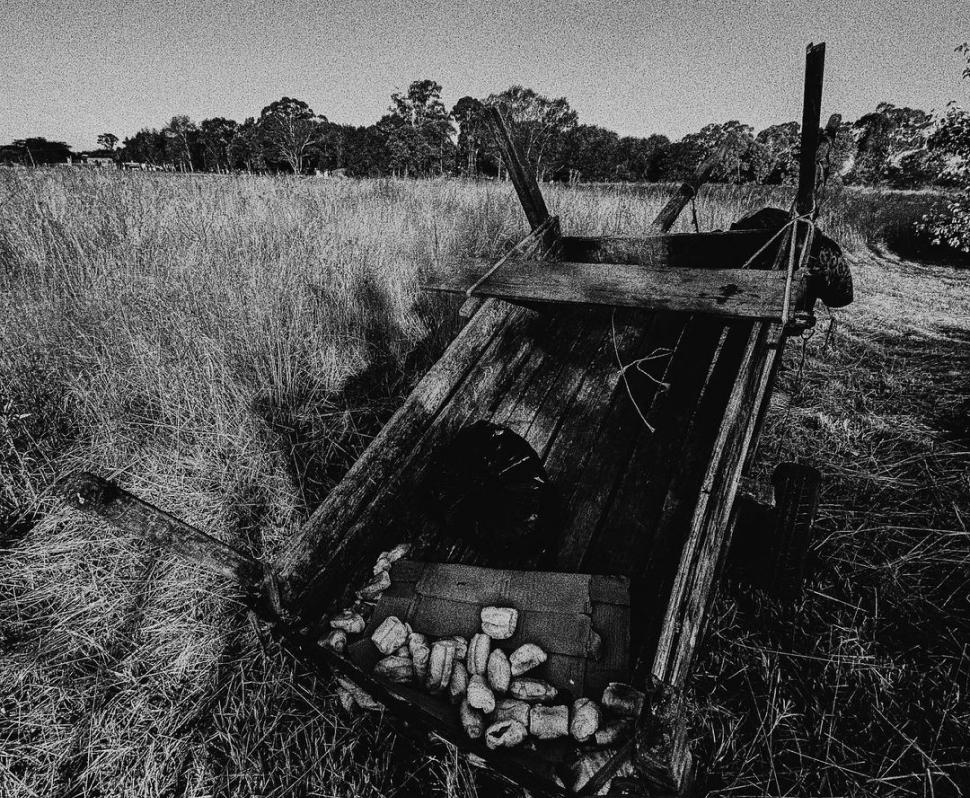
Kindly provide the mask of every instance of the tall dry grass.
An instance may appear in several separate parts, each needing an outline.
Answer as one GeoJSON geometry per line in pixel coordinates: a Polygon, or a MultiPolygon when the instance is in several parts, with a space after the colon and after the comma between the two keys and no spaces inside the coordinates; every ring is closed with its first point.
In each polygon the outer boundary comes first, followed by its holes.
{"type": "MultiPolygon", "coordinates": [[[[345,470],[454,331],[456,303],[415,291],[420,271],[468,254],[493,256],[526,232],[521,213],[508,185],[447,182],[362,181],[360,182],[184,175],[101,174],[62,170],[0,173],[0,795],[343,795],[470,794],[482,788],[447,752],[431,758],[373,719],[343,714],[324,685],[301,673],[248,623],[226,586],[138,543],[63,512],[51,497],[56,476],[83,467],[112,476],[150,500],[219,537],[270,558],[345,470]]],[[[955,403],[966,371],[954,353],[965,330],[966,287],[944,270],[859,259],[860,309],[849,312],[824,347],[809,351],[810,377],[798,393],[789,382],[764,450],[787,438],[827,460],[826,534],[819,553],[835,557],[798,612],[803,636],[779,641],[772,631],[786,628],[782,612],[744,603],[735,590],[724,597],[698,687],[700,757],[715,763],[723,774],[711,785],[726,794],[790,792],[794,785],[860,795],[875,784],[907,795],[916,785],[947,783],[932,774],[921,781],[898,778],[922,749],[941,767],[934,744],[952,761],[953,730],[967,730],[966,690],[948,693],[942,673],[965,685],[966,661],[948,643],[939,652],[904,651],[905,638],[890,638],[888,652],[868,617],[909,607],[944,607],[944,621],[961,620],[936,581],[956,589],[951,573],[966,563],[966,485],[955,476],[964,462],[934,403],[955,403]],[[916,741],[896,761],[869,762],[861,752],[890,738],[855,739],[859,727],[837,711],[855,662],[872,655],[928,675],[921,682],[892,682],[891,702],[881,671],[861,664],[879,678],[853,680],[852,711],[875,704],[916,741]],[[854,595],[858,574],[891,574],[904,589],[854,595]],[[903,703],[903,684],[916,685],[927,721],[916,728],[903,703]],[[795,701],[778,691],[790,678],[834,679],[800,692],[795,701]],[[818,657],[818,672],[791,669],[801,656],[818,657]],[[830,602],[863,608],[831,613],[830,602]],[[804,740],[840,740],[810,748],[804,740]]],[[[669,188],[550,188],[548,202],[574,233],[632,233],[643,229],[665,200],[669,188]]],[[[901,213],[893,196],[879,200],[841,194],[824,208],[823,225],[860,249],[901,213]]],[[[701,194],[696,205],[701,228],[716,228],[767,202],[786,206],[789,190],[716,187],[701,194]]]]}

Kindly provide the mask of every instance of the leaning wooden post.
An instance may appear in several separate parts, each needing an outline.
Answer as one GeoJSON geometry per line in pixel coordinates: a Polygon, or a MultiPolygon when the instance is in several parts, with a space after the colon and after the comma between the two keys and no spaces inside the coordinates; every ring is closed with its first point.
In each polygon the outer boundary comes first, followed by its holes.
{"type": "MultiPolygon", "coordinates": [[[[556,243],[561,235],[557,217],[551,217],[534,174],[516,146],[508,122],[499,108],[492,106],[487,108],[486,117],[516,192],[532,230],[532,235],[520,242],[513,251],[507,253],[500,263],[508,259],[513,255],[522,256],[548,252],[556,243]]],[[[460,308],[459,315],[466,318],[474,314],[484,303],[482,299],[470,296],[460,308]]]]}
{"type": "MultiPolygon", "coordinates": [[[[498,107],[490,106],[487,117],[492,127],[493,133],[514,186],[532,229],[536,230],[548,222],[550,215],[535,175],[515,144],[510,126],[502,111],[498,107]]],[[[547,250],[555,245],[560,235],[558,219],[553,224],[547,225],[541,241],[547,250]]]]}
{"type": "Polygon", "coordinates": [[[797,215],[802,216],[813,212],[816,174],[816,164],[819,136],[823,82],[825,43],[809,44],[806,53],[806,63],[799,163],[799,177],[795,208],[797,215]]]}
{"type": "Polygon", "coordinates": [[[726,143],[698,166],[692,176],[684,182],[657,215],[651,225],[651,231],[660,234],[667,233],[683,209],[697,193],[698,189],[707,179],[716,166],[723,162],[727,151],[726,143]]]}
{"type": "Polygon", "coordinates": [[[283,617],[274,573],[261,562],[201,531],[170,514],[138,498],[111,481],[90,473],[82,472],[66,481],[62,488],[62,494],[69,505],[87,514],[97,516],[116,527],[139,537],[152,545],[170,549],[184,558],[234,580],[252,597],[266,601],[269,609],[278,617],[283,617]]]}
{"type": "Polygon", "coordinates": [[[487,117],[492,127],[493,133],[510,176],[531,227],[534,229],[540,226],[550,215],[535,177],[524,158],[520,154],[513,140],[510,126],[499,108],[490,105],[487,117]]]}

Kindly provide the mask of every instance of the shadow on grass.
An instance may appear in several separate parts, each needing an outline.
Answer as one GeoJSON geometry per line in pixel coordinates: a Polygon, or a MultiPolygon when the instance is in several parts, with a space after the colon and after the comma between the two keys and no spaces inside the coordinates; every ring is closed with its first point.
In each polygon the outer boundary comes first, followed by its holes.
{"type": "Polygon", "coordinates": [[[339,390],[320,395],[310,386],[300,394],[287,397],[282,401],[260,396],[253,403],[254,412],[278,439],[277,445],[286,458],[291,479],[301,492],[305,511],[309,515],[319,506],[401,404],[417,382],[442,353],[459,328],[456,300],[440,295],[420,294],[413,309],[425,333],[419,342],[407,351],[401,351],[402,330],[392,322],[395,312],[385,294],[371,282],[365,280],[358,288],[358,300],[368,309],[364,337],[369,365],[346,381],[339,390]]]}

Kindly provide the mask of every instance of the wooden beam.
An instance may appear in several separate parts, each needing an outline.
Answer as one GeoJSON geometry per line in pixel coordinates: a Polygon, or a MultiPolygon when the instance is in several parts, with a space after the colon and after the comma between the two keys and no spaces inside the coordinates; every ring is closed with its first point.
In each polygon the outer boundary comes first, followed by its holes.
{"type": "MultiPolygon", "coordinates": [[[[554,235],[559,236],[559,224],[558,217],[550,217],[542,224],[533,230],[510,250],[501,257],[491,268],[498,269],[511,259],[516,257],[527,258],[539,254],[540,256],[545,254],[544,238],[547,230],[554,227],[554,235]]],[[[459,310],[459,315],[464,318],[470,318],[481,306],[485,300],[478,297],[469,296],[459,310]]]]}
{"type": "MultiPolygon", "coordinates": [[[[290,536],[276,563],[282,582],[284,601],[295,608],[310,591],[324,603],[343,592],[347,573],[353,565],[379,552],[382,542],[372,534],[365,534],[368,510],[398,472],[398,468],[415,449],[433,422],[451,402],[456,391],[476,367],[481,368],[481,360],[492,344],[523,311],[499,302],[487,302],[454,339],[445,352],[425,375],[343,478],[304,524],[290,536]],[[371,543],[378,547],[376,552],[371,552],[371,543]]],[[[482,386],[484,377],[476,381],[482,386]]]]}
{"type": "Polygon", "coordinates": [[[545,222],[550,215],[535,176],[528,163],[519,152],[515,144],[510,127],[501,110],[495,106],[490,106],[486,117],[490,122],[493,134],[518,196],[531,227],[535,229],[545,222]]]}
{"type": "Polygon", "coordinates": [[[744,350],[715,442],[709,457],[687,539],[682,551],[651,669],[655,677],[677,688],[685,685],[705,627],[707,611],[712,601],[715,578],[730,541],[730,515],[745,459],[758,425],[757,412],[774,378],[774,362],[782,353],[782,346],[772,346],[777,326],[761,322],[746,330],[734,331],[744,342],[744,350]]]}
{"type": "Polygon", "coordinates": [[[812,212],[814,205],[814,195],[816,172],[816,160],[819,138],[824,65],[825,43],[807,45],[806,59],[801,140],[799,160],[799,178],[796,196],[796,213],[802,215],[812,212]]]}
{"type": "MultiPolygon", "coordinates": [[[[517,268],[501,270],[488,277],[475,291],[473,295],[494,297],[510,301],[598,305],[709,314],[725,317],[780,320],[786,282],[786,273],[744,269],[674,269],[626,264],[598,264],[552,261],[526,261],[516,263],[517,268]]],[[[459,270],[424,284],[423,288],[462,293],[480,277],[480,273],[459,270]]]]}
{"type": "Polygon", "coordinates": [[[696,194],[699,188],[707,179],[715,167],[724,160],[728,148],[724,145],[699,165],[692,176],[680,186],[678,190],[658,214],[651,226],[655,232],[666,232],[673,225],[680,213],[687,204],[696,194]]]}
{"type": "Polygon", "coordinates": [[[186,559],[233,580],[248,594],[263,595],[276,612],[280,611],[275,579],[271,571],[258,560],[194,527],[122,489],[115,483],[91,473],[83,472],[69,479],[62,487],[62,495],[69,505],[86,514],[98,517],[112,525],[141,539],[153,546],[169,549],[186,559]]]}
{"type": "MultiPolygon", "coordinates": [[[[557,258],[566,261],[613,263],[635,263],[652,266],[699,268],[740,268],[747,265],[757,269],[757,264],[746,263],[775,235],[772,231],[758,230],[735,230],[698,233],[665,234],[642,237],[606,237],[562,236],[557,249],[557,258]]],[[[759,255],[758,262],[770,262],[775,253],[775,247],[771,247],[767,254],[759,255]]]]}

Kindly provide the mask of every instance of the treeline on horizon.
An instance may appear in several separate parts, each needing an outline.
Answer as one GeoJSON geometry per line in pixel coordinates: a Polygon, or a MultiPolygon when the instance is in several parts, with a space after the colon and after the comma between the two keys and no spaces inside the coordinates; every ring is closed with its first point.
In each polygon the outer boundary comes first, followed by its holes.
{"type": "MultiPolygon", "coordinates": [[[[299,99],[284,97],[242,122],[218,117],[195,122],[185,115],[176,116],[160,129],[143,129],[121,141],[111,132],[97,138],[102,150],[85,155],[109,157],[121,164],[173,171],[284,173],[308,174],[339,171],[354,177],[501,176],[501,161],[485,120],[485,106],[501,105],[511,121],[514,137],[540,180],[599,182],[680,180],[686,178],[700,161],[721,149],[722,163],[711,178],[718,182],[782,184],[796,181],[800,125],[794,121],[772,125],[756,133],[751,126],[735,120],[710,124],[673,142],[659,133],[645,137],[623,136],[597,125],[582,124],[566,98],[550,98],[519,85],[480,100],[463,96],[449,112],[441,99],[441,85],[432,80],[413,81],[406,93],[393,93],[388,112],[373,125],[361,126],[333,123],[299,99]]],[[[949,147],[945,119],[920,110],[882,103],[855,122],[842,121],[830,157],[831,174],[850,184],[914,187],[948,184],[960,149],[949,147]]],[[[0,147],[0,162],[34,165],[69,162],[75,156],[65,143],[33,137],[0,147]]]]}

